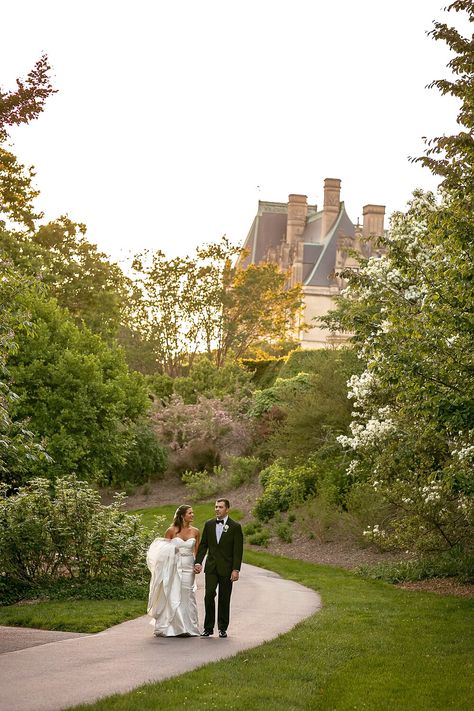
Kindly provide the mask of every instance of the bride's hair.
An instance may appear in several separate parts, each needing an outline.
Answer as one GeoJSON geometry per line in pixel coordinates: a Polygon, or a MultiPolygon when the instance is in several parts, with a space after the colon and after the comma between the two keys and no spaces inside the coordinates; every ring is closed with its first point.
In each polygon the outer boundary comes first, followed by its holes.
{"type": "Polygon", "coordinates": [[[192,507],[189,505],[184,504],[179,506],[174,514],[173,525],[177,527],[180,532],[183,526],[184,518],[187,511],[192,507]]]}

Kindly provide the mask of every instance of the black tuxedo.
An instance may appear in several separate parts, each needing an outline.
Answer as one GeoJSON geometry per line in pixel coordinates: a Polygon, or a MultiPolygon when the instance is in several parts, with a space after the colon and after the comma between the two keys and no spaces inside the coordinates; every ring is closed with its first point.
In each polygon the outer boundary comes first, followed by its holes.
{"type": "Polygon", "coordinates": [[[217,587],[219,588],[218,601],[218,629],[226,631],[229,623],[230,601],[232,589],[232,583],[230,577],[233,570],[240,571],[243,554],[243,536],[240,524],[228,517],[218,543],[216,535],[216,527],[223,525],[217,523],[216,519],[210,519],[205,524],[200,544],[197,553],[195,562],[201,564],[207,552],[207,558],[205,568],[206,587],[205,596],[205,613],[204,630],[213,631],[215,622],[215,598],[217,587]]]}

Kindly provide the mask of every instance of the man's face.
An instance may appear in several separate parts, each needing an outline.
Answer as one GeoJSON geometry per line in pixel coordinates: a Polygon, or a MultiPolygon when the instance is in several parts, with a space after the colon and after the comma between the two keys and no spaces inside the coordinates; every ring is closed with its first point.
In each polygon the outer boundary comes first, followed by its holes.
{"type": "Polygon", "coordinates": [[[215,509],[216,517],[222,519],[227,515],[228,509],[223,501],[216,501],[215,505],[215,509]]]}

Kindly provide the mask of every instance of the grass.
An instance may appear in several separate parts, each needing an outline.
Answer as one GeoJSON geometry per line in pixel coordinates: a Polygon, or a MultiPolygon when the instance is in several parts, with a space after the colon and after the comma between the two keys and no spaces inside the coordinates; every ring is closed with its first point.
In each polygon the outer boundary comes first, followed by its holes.
{"type": "MultiPolygon", "coordinates": [[[[144,525],[152,531],[155,527],[155,523],[157,516],[163,516],[165,520],[164,530],[171,524],[176,508],[175,504],[156,507],[135,510],[130,513],[141,515],[144,525]]],[[[213,503],[207,504],[191,504],[195,515],[193,524],[202,532],[205,521],[214,516],[214,507],[213,503]]],[[[230,509],[230,516],[236,520],[240,520],[244,514],[239,509],[230,509]]]]}
{"type": "Polygon", "coordinates": [[[127,694],[110,697],[92,705],[75,707],[75,711],[155,711],[161,707],[170,711],[189,708],[199,711],[214,709],[258,711],[267,706],[276,711],[347,711],[351,710],[386,711],[397,709],[404,711],[463,711],[472,708],[473,641],[468,622],[473,606],[470,600],[424,593],[412,593],[397,589],[384,582],[362,579],[347,571],[246,551],[246,561],[273,570],[285,577],[322,592],[323,609],[298,625],[290,632],[257,648],[164,682],[147,685],[127,694]]]}
{"type": "Polygon", "coordinates": [[[0,625],[5,625],[27,627],[42,629],[93,633],[101,631],[119,623],[145,614],[146,601],[133,599],[131,600],[102,600],[44,601],[0,607],[0,625]]]}

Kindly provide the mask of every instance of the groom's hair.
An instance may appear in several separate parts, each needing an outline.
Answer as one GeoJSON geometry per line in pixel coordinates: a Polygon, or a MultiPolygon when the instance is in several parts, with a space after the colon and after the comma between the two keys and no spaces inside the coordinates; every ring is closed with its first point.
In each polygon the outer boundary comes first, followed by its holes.
{"type": "Polygon", "coordinates": [[[217,500],[216,498],[216,503],[220,502],[224,502],[225,505],[227,509],[230,509],[230,503],[228,499],[222,498],[218,498],[217,500]]]}

